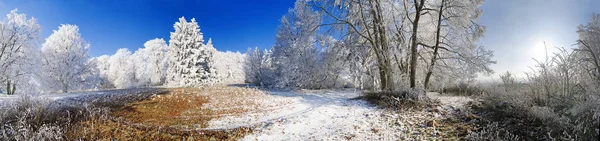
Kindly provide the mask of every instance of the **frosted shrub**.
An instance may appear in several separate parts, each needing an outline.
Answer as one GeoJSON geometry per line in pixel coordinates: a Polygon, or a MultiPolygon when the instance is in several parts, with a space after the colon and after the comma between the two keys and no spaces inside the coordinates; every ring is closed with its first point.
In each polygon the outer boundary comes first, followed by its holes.
{"type": "Polygon", "coordinates": [[[473,132],[467,136],[468,141],[469,140],[476,141],[514,141],[519,140],[518,136],[511,133],[509,131],[498,126],[498,123],[494,122],[494,123],[489,124],[484,127],[478,132],[473,132]]]}
{"type": "Polygon", "coordinates": [[[53,113],[53,111],[48,111],[45,106],[48,104],[48,100],[37,98],[30,95],[22,95],[17,101],[7,101],[2,103],[1,110],[0,120],[2,124],[0,128],[0,140],[10,140],[14,139],[19,140],[61,140],[63,135],[63,130],[59,127],[57,123],[44,123],[43,120],[53,113]]]}

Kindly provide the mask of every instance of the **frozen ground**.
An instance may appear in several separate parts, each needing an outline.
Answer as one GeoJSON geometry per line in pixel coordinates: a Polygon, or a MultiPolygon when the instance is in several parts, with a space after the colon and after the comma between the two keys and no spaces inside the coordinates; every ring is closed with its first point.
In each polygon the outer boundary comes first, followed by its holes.
{"type": "MultiPolygon", "coordinates": [[[[241,140],[434,140],[443,135],[435,125],[428,125],[428,122],[442,121],[455,109],[459,108],[472,100],[466,97],[444,96],[434,93],[428,93],[428,97],[440,99],[441,106],[429,108],[423,111],[397,112],[381,109],[368,104],[362,100],[350,100],[358,96],[361,92],[350,90],[321,90],[315,91],[303,90],[301,91],[269,91],[260,96],[244,97],[244,91],[235,98],[218,98],[213,95],[208,98],[222,99],[213,101],[206,105],[214,110],[228,110],[218,108],[224,103],[235,101],[240,102],[239,105],[251,105],[251,107],[242,107],[246,112],[215,117],[209,122],[208,130],[231,129],[243,126],[254,128],[254,132],[246,136],[241,140]]],[[[111,100],[118,100],[119,96],[157,92],[158,89],[129,89],[127,90],[112,90],[92,92],[80,92],[64,94],[58,94],[38,95],[44,98],[50,99],[59,105],[69,105],[76,106],[82,103],[100,99],[111,100]]],[[[4,102],[17,99],[19,96],[8,96],[0,96],[0,102],[4,102]]],[[[234,106],[229,108],[239,108],[234,106]]]]}
{"type": "MultiPolygon", "coordinates": [[[[362,100],[349,100],[359,96],[359,92],[350,90],[334,91],[330,90],[306,91],[291,92],[285,91],[273,91],[267,92],[271,95],[256,100],[265,103],[278,106],[272,106],[266,110],[258,110],[239,115],[216,118],[209,122],[209,128],[214,129],[233,128],[241,126],[251,126],[255,127],[255,131],[251,134],[246,136],[242,140],[413,140],[434,139],[439,136],[435,126],[427,126],[428,121],[440,120],[447,116],[447,112],[431,112],[432,110],[396,113],[386,110],[380,109],[368,104],[362,100]]],[[[433,94],[427,94],[434,98],[440,98],[442,104],[446,104],[439,107],[442,111],[454,108],[461,105],[470,99],[462,97],[458,98],[454,97],[444,97],[433,94]],[[448,101],[444,99],[449,98],[448,101]]]]}
{"type": "MultiPolygon", "coordinates": [[[[32,95],[33,97],[37,97],[41,99],[45,99],[57,102],[58,103],[67,103],[72,104],[76,103],[78,104],[95,100],[109,98],[117,96],[134,94],[138,94],[150,92],[158,92],[160,89],[150,88],[141,88],[137,89],[124,89],[108,90],[96,91],[84,92],[80,92],[58,93],[60,94],[54,93],[46,94],[32,95]]],[[[0,94],[0,102],[8,102],[17,100],[23,96],[19,95],[12,95],[0,94]]]]}

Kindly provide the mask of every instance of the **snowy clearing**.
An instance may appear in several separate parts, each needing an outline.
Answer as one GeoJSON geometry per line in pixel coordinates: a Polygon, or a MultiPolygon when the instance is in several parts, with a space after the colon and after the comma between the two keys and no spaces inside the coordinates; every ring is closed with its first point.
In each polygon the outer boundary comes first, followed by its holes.
{"type": "MultiPolygon", "coordinates": [[[[400,113],[378,108],[368,104],[362,100],[349,100],[360,95],[360,92],[349,90],[321,90],[315,91],[303,90],[301,91],[269,91],[267,96],[256,99],[249,99],[249,100],[265,104],[266,109],[258,108],[239,115],[227,116],[212,119],[209,123],[208,129],[224,129],[242,127],[255,127],[254,132],[244,137],[243,140],[314,140],[318,139],[331,140],[408,140],[413,139],[417,140],[428,139],[433,139],[437,137],[444,136],[438,133],[435,126],[428,126],[426,122],[445,119],[445,117],[449,116],[449,112],[432,112],[432,110],[404,112],[400,113]]],[[[448,111],[464,104],[462,100],[470,101],[470,99],[462,97],[457,101],[447,101],[441,102],[449,105],[440,106],[441,111],[448,111]],[[451,104],[454,102],[460,102],[460,104],[451,104]]]]}

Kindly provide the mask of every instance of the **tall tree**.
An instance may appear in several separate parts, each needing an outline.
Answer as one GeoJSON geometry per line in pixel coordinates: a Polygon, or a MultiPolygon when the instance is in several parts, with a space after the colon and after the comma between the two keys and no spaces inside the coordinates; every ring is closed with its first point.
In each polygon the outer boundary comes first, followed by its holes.
{"type": "Polygon", "coordinates": [[[90,45],[86,43],[79,33],[79,28],[75,25],[63,24],[48,37],[42,46],[42,53],[44,57],[44,65],[50,76],[50,80],[54,81],[61,85],[62,92],[67,92],[75,85],[81,84],[86,79],[82,77],[87,73],[90,73],[90,65],[88,64],[89,50],[90,45]]]}
{"type": "Polygon", "coordinates": [[[484,0],[471,0],[467,1],[459,0],[443,0],[429,5],[432,7],[438,7],[434,10],[428,11],[432,15],[436,16],[435,33],[435,40],[423,41],[419,41],[419,45],[431,50],[430,60],[425,72],[424,88],[427,89],[432,75],[444,68],[448,71],[466,73],[468,77],[473,77],[477,72],[490,73],[494,72],[488,66],[496,62],[490,59],[494,54],[490,51],[485,49],[481,46],[477,45],[477,41],[482,37],[485,31],[485,27],[476,23],[482,13],[480,7],[484,0]],[[443,68],[436,63],[442,61],[443,68]]]}
{"type": "Polygon", "coordinates": [[[110,64],[107,74],[108,74],[108,80],[117,88],[129,88],[136,87],[138,83],[136,83],[136,64],[134,64],[132,54],[127,48],[119,48],[117,52],[108,59],[108,63],[110,64]]]}
{"type": "Polygon", "coordinates": [[[279,86],[284,87],[310,87],[311,83],[314,83],[314,73],[317,63],[318,52],[315,46],[316,40],[316,33],[318,26],[321,22],[321,16],[317,13],[313,11],[306,5],[304,1],[297,1],[293,9],[290,9],[286,15],[281,18],[281,24],[277,30],[276,41],[274,46],[272,55],[273,59],[279,86]]]}
{"type": "Polygon", "coordinates": [[[345,42],[359,42],[363,48],[368,48],[366,54],[373,54],[375,58],[380,90],[387,91],[394,90],[395,83],[394,76],[394,69],[393,64],[394,54],[392,46],[396,46],[403,43],[403,38],[393,38],[394,34],[403,30],[397,29],[395,25],[404,23],[404,17],[400,12],[401,7],[399,1],[383,0],[366,0],[330,1],[324,0],[314,4],[319,9],[324,12],[326,16],[332,18],[330,23],[322,24],[323,25],[333,25],[336,30],[347,31],[341,35],[354,35],[359,36],[358,40],[355,38],[346,38],[354,40],[345,42]]]}
{"type": "Polygon", "coordinates": [[[412,24],[411,42],[410,51],[410,70],[409,75],[410,87],[412,88],[416,87],[416,73],[418,54],[417,50],[418,44],[418,33],[420,17],[422,16],[425,4],[425,0],[414,0],[413,3],[415,11],[414,18],[411,20],[412,24]]]}
{"type": "Polygon", "coordinates": [[[590,22],[585,25],[579,25],[577,32],[579,34],[578,45],[577,51],[579,51],[581,55],[580,60],[584,63],[582,64],[586,72],[600,83],[600,14],[593,14],[590,22]]]}
{"type": "Polygon", "coordinates": [[[175,31],[171,32],[169,49],[168,53],[169,59],[169,63],[167,77],[167,83],[172,86],[189,86],[215,84],[218,81],[214,64],[213,55],[216,50],[211,44],[203,45],[204,40],[203,36],[197,23],[193,17],[189,23],[183,16],[174,25],[175,31]]]}
{"type": "Polygon", "coordinates": [[[161,38],[158,38],[147,41],[144,45],[146,51],[146,55],[149,57],[147,61],[148,63],[148,69],[150,77],[150,81],[152,85],[159,85],[163,84],[166,77],[167,63],[167,59],[166,55],[167,53],[168,47],[165,41],[161,38]]]}
{"type": "MultiPolygon", "coordinates": [[[[10,11],[10,12],[3,21],[0,21],[0,83],[4,84],[10,79],[13,85],[17,84],[17,87],[23,86],[23,84],[29,82],[30,79],[35,76],[36,71],[37,61],[40,54],[39,50],[36,46],[36,42],[39,38],[41,29],[36,19],[32,18],[28,19],[26,15],[18,13],[17,9],[15,9],[10,11]]],[[[20,93],[24,89],[18,88],[20,93]]]]}

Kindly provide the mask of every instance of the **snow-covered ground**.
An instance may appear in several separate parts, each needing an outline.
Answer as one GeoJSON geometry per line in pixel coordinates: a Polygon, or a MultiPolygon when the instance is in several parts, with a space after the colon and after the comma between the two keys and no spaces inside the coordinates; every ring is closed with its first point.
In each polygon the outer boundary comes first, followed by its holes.
{"type": "MultiPolygon", "coordinates": [[[[122,89],[108,90],[96,91],[80,92],[58,93],[53,93],[33,95],[35,97],[41,98],[42,99],[46,99],[54,101],[90,101],[96,99],[100,97],[108,97],[117,95],[132,94],[136,94],[144,92],[158,91],[158,89],[152,88],[141,88],[137,89],[122,89]]],[[[12,95],[0,94],[0,102],[6,102],[18,100],[22,96],[20,95],[12,95]]]]}
{"type": "MultiPolygon", "coordinates": [[[[350,99],[359,96],[360,92],[349,90],[334,91],[332,90],[324,90],[312,91],[304,90],[302,91],[269,91],[269,96],[257,100],[276,105],[269,109],[233,116],[227,116],[213,119],[209,124],[209,129],[214,129],[233,128],[241,126],[251,126],[255,127],[255,131],[251,134],[247,135],[243,140],[413,140],[434,139],[437,137],[435,127],[427,127],[426,121],[440,120],[444,117],[443,113],[439,113],[427,111],[401,112],[400,113],[378,108],[368,104],[362,100],[352,100],[350,99]]],[[[453,102],[442,101],[449,103],[458,102],[462,102],[469,99],[456,98],[453,102]]],[[[430,95],[436,98],[441,97],[438,95],[430,95]]],[[[459,106],[461,105],[446,105],[450,107],[459,106]]]]}

